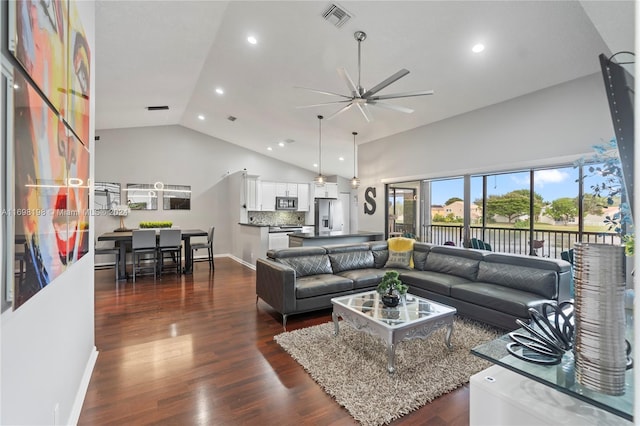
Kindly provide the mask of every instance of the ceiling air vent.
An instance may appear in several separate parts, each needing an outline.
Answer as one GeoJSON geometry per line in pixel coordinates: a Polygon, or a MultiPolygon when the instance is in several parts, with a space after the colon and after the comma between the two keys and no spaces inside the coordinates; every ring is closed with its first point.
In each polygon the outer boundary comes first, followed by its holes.
{"type": "Polygon", "coordinates": [[[165,106],[167,105],[163,106],[150,106],[146,107],[149,111],[166,110],[170,109],[169,108],[169,106],[165,106]]]}
{"type": "Polygon", "coordinates": [[[337,27],[340,28],[353,16],[342,7],[332,2],[325,10],[322,14],[323,18],[331,23],[337,27]]]}

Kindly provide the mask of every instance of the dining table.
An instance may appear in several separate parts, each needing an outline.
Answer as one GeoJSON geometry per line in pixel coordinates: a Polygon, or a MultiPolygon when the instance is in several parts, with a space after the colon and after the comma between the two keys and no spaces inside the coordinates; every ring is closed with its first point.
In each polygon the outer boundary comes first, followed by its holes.
{"type": "MultiPolygon", "coordinates": [[[[118,276],[121,281],[127,278],[126,269],[126,255],[127,247],[131,247],[132,237],[132,231],[115,231],[113,232],[107,232],[102,234],[98,237],[98,241],[114,241],[119,250],[118,258],[119,262],[119,271],[118,276]]],[[[184,242],[185,264],[183,270],[183,274],[192,274],[193,270],[193,262],[191,246],[191,237],[206,237],[209,235],[206,231],[199,229],[181,229],[181,238],[184,242]]]]}

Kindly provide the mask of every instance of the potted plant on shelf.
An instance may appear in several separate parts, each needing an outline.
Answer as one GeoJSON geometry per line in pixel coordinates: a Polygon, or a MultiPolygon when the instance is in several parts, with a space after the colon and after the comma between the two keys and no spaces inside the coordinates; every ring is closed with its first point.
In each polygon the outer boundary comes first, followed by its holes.
{"type": "Polygon", "coordinates": [[[383,304],[388,307],[394,307],[398,305],[401,296],[405,295],[408,289],[408,288],[399,278],[399,272],[391,270],[393,271],[387,271],[380,282],[377,287],[377,291],[381,296],[383,304]]]}

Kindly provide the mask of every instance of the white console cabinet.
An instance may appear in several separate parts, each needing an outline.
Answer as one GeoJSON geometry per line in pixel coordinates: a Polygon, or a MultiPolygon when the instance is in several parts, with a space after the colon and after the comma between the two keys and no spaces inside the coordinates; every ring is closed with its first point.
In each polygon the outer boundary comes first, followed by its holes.
{"type": "Polygon", "coordinates": [[[519,426],[562,425],[580,426],[591,425],[611,425],[632,426],[632,422],[538,382],[497,365],[495,365],[474,375],[470,379],[470,426],[519,426]]]}

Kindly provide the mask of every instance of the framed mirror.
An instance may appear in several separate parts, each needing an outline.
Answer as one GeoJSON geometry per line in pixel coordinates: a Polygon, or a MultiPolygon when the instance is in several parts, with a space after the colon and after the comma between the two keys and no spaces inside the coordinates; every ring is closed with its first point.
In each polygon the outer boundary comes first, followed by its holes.
{"type": "Polygon", "coordinates": [[[126,203],[131,210],[158,210],[158,193],[159,189],[153,184],[127,184],[126,193],[126,203]]]}
{"type": "Polygon", "coordinates": [[[163,210],[190,210],[191,187],[186,185],[164,185],[163,194],[163,210]]]}
{"type": "Polygon", "coordinates": [[[114,209],[121,205],[121,186],[119,183],[105,182],[95,182],[94,187],[94,210],[109,210],[114,209]]]}

